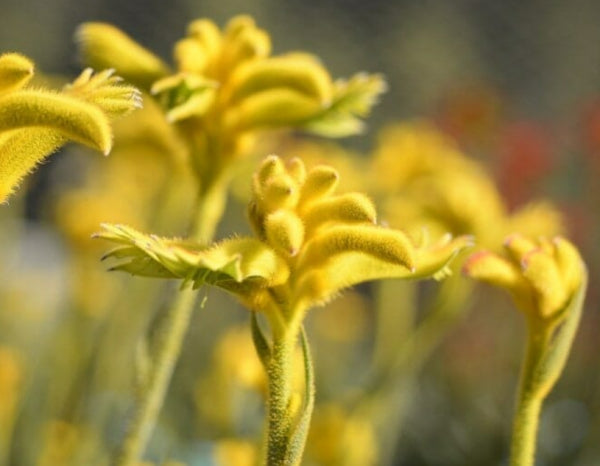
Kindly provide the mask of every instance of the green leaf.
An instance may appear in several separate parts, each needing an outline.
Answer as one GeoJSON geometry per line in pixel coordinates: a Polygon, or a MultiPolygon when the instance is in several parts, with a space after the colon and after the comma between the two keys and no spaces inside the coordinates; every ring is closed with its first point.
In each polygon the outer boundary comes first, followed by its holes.
{"type": "Polygon", "coordinates": [[[342,137],[363,132],[364,124],[360,119],[367,116],[379,97],[387,88],[386,82],[381,75],[371,75],[364,73],[359,73],[347,81],[339,80],[335,82],[332,103],[325,110],[303,124],[302,129],[308,132],[327,137],[342,137]]]}
{"type": "Polygon", "coordinates": [[[381,94],[387,91],[387,85],[382,75],[377,74],[371,75],[364,73],[357,73],[349,81],[339,80],[335,83],[334,98],[334,103],[332,106],[336,111],[350,113],[362,117],[367,116],[373,106],[381,94]]]}
{"type": "Polygon", "coordinates": [[[269,344],[259,324],[256,312],[251,312],[251,330],[253,342],[258,355],[263,367],[267,368],[271,357],[271,349],[269,344]]]}
{"type": "Polygon", "coordinates": [[[360,119],[350,115],[333,112],[328,111],[309,121],[302,127],[304,131],[321,136],[331,138],[339,138],[362,133],[365,125],[360,119]]]}
{"type": "Polygon", "coordinates": [[[113,118],[127,115],[135,109],[142,107],[142,100],[141,91],[130,85],[124,84],[122,78],[114,75],[114,69],[108,69],[95,74],[91,68],[87,68],[71,83],[64,87],[64,92],[99,107],[108,117],[113,118]]]}
{"type": "Polygon", "coordinates": [[[581,318],[587,285],[587,272],[582,262],[580,265],[584,268],[582,282],[572,297],[561,311],[556,315],[556,325],[550,326],[540,326],[544,332],[541,336],[537,328],[530,329],[531,332],[538,332],[538,338],[534,337],[529,350],[529,357],[523,373],[523,379],[525,390],[543,399],[553,387],[560,376],[567,361],[578,326],[581,318]]]}

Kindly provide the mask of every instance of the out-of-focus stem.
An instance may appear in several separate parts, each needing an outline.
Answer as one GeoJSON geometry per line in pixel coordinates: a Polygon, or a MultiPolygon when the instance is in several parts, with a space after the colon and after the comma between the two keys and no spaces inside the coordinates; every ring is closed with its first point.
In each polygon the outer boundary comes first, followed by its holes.
{"type": "Polygon", "coordinates": [[[176,362],[179,356],[183,340],[186,333],[197,296],[197,292],[188,287],[178,293],[169,311],[158,345],[155,358],[137,408],[116,463],[117,466],[130,466],[138,464],[138,459],[143,453],[152,433],[166,394],[176,362]]]}
{"type": "Polygon", "coordinates": [[[532,466],[534,462],[536,442],[540,413],[542,404],[542,400],[535,397],[528,393],[522,393],[519,399],[514,421],[513,433],[511,447],[511,466],[532,466]]]}
{"type": "Polygon", "coordinates": [[[511,455],[510,466],[532,466],[534,462],[539,418],[543,401],[546,391],[540,391],[536,385],[534,372],[540,358],[544,353],[544,348],[547,344],[547,338],[542,338],[530,330],[526,352],[519,384],[518,398],[514,417],[511,444],[511,455]]]}
{"type": "MultiPolygon", "coordinates": [[[[187,288],[179,291],[169,309],[168,314],[160,331],[159,340],[148,378],[144,385],[136,412],[116,462],[116,466],[132,466],[137,464],[138,460],[143,453],[151,436],[166,395],[174,368],[179,357],[182,345],[197,298],[197,291],[187,288]]],[[[225,207],[226,193],[226,184],[223,179],[219,179],[202,190],[197,202],[195,212],[196,216],[192,231],[191,238],[203,244],[210,243],[225,207]]]]}

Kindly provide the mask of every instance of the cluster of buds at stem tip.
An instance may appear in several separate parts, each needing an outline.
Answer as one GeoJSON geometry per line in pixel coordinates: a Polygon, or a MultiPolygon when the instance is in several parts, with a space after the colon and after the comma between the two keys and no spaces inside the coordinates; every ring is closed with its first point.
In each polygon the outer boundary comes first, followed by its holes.
{"type": "Polygon", "coordinates": [[[128,113],[141,105],[141,95],[136,88],[121,83],[121,78],[113,75],[114,70],[106,70],[95,74],[88,68],[72,83],[59,92],[27,86],[34,74],[34,65],[27,57],[14,53],[0,54],[0,152],[2,156],[0,163],[0,201],[5,201],[26,174],[53,152],[71,139],[107,154],[111,151],[112,143],[111,119],[128,113]]]}
{"type": "Polygon", "coordinates": [[[265,159],[253,179],[253,196],[248,209],[249,220],[257,236],[273,248],[289,265],[290,277],[285,287],[275,287],[271,294],[294,309],[305,309],[328,300],[343,288],[362,282],[382,278],[421,278],[434,275],[444,269],[456,252],[470,244],[470,237],[452,239],[448,236],[436,244],[419,247],[404,232],[377,225],[375,208],[371,200],[363,193],[336,193],[339,177],[333,168],[323,165],[314,167],[307,171],[302,161],[296,158],[285,164],[275,155],[265,159]]]}
{"type": "Polygon", "coordinates": [[[505,289],[511,294],[518,308],[534,321],[552,322],[563,317],[562,312],[585,282],[586,274],[585,266],[576,248],[567,240],[561,237],[556,237],[552,239],[540,238],[533,240],[518,234],[513,234],[504,242],[505,255],[484,251],[473,254],[465,263],[463,270],[466,275],[505,289]]]}

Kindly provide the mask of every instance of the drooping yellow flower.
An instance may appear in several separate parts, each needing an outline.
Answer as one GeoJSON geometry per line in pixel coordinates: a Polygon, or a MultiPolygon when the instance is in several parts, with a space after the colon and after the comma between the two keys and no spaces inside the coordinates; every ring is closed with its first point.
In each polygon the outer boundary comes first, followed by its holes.
{"type": "Polygon", "coordinates": [[[33,75],[34,64],[25,57],[14,53],[0,54],[0,202],[4,202],[25,176],[50,154],[70,140],[89,146],[106,154],[111,150],[112,142],[111,118],[128,113],[141,105],[140,95],[135,88],[120,83],[120,79],[113,75],[111,69],[94,75],[91,69],[85,70],[74,82],[58,92],[26,86],[33,75]]]}

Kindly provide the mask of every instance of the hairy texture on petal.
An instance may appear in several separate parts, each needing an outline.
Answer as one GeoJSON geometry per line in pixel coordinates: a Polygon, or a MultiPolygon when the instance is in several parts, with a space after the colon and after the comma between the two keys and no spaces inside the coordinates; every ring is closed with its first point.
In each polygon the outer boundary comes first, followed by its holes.
{"type": "Polygon", "coordinates": [[[332,96],[332,84],[330,76],[326,69],[313,57],[303,54],[288,54],[259,61],[255,61],[238,67],[228,83],[231,89],[230,102],[237,102],[249,96],[271,88],[289,88],[322,102],[329,102],[332,96]]]}
{"type": "Polygon", "coordinates": [[[373,226],[360,225],[352,226],[342,225],[332,227],[314,236],[306,245],[297,267],[305,270],[321,266],[331,260],[337,260],[338,255],[350,252],[366,254],[382,261],[400,265],[409,270],[413,269],[415,265],[415,253],[414,248],[408,237],[401,232],[373,226]]]}
{"type": "Polygon", "coordinates": [[[106,115],[97,107],[75,98],[47,91],[33,90],[20,90],[0,97],[0,132],[27,127],[45,127],[53,129],[69,138],[101,151],[106,154],[110,151],[112,140],[111,129],[106,115]]]}
{"type": "Polygon", "coordinates": [[[307,230],[311,230],[323,225],[331,222],[348,223],[376,223],[376,212],[375,207],[371,200],[365,195],[361,193],[349,193],[325,198],[312,204],[304,216],[304,220],[307,230]]]}
{"type": "Polygon", "coordinates": [[[277,210],[267,216],[264,222],[264,226],[267,240],[275,249],[286,255],[293,256],[297,254],[301,247],[304,240],[305,229],[302,221],[294,212],[286,210],[277,210]]]}
{"type": "Polygon", "coordinates": [[[284,126],[292,126],[301,122],[316,114],[323,107],[320,101],[294,90],[285,88],[274,88],[262,91],[247,97],[236,106],[229,110],[225,118],[227,127],[235,131],[242,131],[263,128],[274,128],[284,126]]]}
{"type": "Polygon", "coordinates": [[[301,209],[308,204],[318,199],[329,195],[333,193],[337,187],[339,182],[339,175],[335,169],[325,165],[315,167],[309,171],[303,184],[301,190],[299,202],[299,208],[301,209]]]}
{"type": "Polygon", "coordinates": [[[33,127],[3,132],[0,135],[0,202],[6,202],[9,197],[19,185],[24,177],[30,172],[49,155],[66,143],[67,138],[60,133],[52,129],[33,127]]]}
{"type": "Polygon", "coordinates": [[[150,87],[153,82],[169,73],[169,68],[162,60],[130,38],[127,34],[110,24],[94,22],[81,24],[76,32],[76,40],[80,48],[80,54],[84,63],[96,69],[115,68],[119,74],[129,81],[146,89],[150,87]]]}
{"type": "Polygon", "coordinates": [[[17,53],[8,53],[0,55],[0,94],[18,89],[24,86],[32,78],[34,71],[34,64],[26,57],[17,53]]]}

